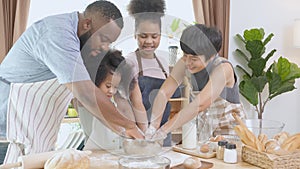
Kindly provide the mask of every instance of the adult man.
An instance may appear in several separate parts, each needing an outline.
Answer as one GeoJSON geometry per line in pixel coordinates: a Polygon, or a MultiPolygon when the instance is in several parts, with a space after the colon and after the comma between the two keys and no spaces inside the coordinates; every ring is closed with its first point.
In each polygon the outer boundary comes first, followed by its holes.
{"type": "MultiPolygon", "coordinates": [[[[109,48],[109,44],[115,41],[119,35],[123,26],[122,16],[118,8],[113,4],[107,1],[101,0],[93,3],[88,6],[83,13],[76,12],[52,16],[47,17],[37,22],[27,29],[24,33],[14,45],[0,66],[0,105],[0,113],[3,119],[7,114],[7,138],[10,143],[6,156],[5,163],[16,162],[18,155],[48,151],[54,148],[55,143],[59,126],[71,98],[76,97],[92,114],[98,118],[124,127],[128,136],[142,138],[142,135],[134,122],[129,120],[121,115],[106,96],[95,86],[90,77],[81,57],[80,49],[86,43],[94,53],[101,53],[109,48]],[[90,37],[94,40],[87,41],[90,37]]],[[[2,125],[1,134],[5,133],[2,125]]]]}

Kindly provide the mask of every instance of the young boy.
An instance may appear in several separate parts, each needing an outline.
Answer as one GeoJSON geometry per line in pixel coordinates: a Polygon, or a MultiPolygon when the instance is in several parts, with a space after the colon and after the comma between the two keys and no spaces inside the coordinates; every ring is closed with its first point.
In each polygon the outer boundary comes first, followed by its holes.
{"type": "MultiPolygon", "coordinates": [[[[221,32],[217,28],[208,27],[202,24],[190,25],[184,30],[180,39],[180,45],[184,55],[175,65],[170,76],[166,80],[162,86],[154,102],[153,111],[157,116],[162,116],[164,107],[165,104],[174,92],[177,87],[181,84],[186,73],[190,75],[193,88],[193,91],[199,91],[195,96],[191,95],[193,100],[157,131],[153,138],[166,137],[166,133],[180,127],[191,120],[199,114],[199,118],[204,118],[205,113],[208,112],[209,118],[212,118],[213,122],[213,130],[220,128],[228,128],[234,123],[234,119],[231,114],[233,112],[237,112],[240,117],[244,118],[245,116],[242,105],[240,102],[239,95],[237,78],[232,65],[228,60],[218,55],[222,42],[221,32]]],[[[159,128],[160,118],[152,120],[152,126],[159,128]]]]}

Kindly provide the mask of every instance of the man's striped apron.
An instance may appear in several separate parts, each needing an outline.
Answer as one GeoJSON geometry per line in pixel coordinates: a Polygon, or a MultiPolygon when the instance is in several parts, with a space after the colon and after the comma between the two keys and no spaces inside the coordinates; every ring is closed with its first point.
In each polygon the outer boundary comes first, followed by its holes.
{"type": "Polygon", "coordinates": [[[56,78],[50,80],[32,83],[11,83],[10,88],[10,93],[8,101],[7,120],[7,138],[10,143],[7,152],[4,163],[12,163],[17,162],[17,158],[21,155],[50,151],[54,149],[59,129],[63,118],[66,113],[68,105],[73,96],[71,92],[63,85],[59,84],[56,78]]]}

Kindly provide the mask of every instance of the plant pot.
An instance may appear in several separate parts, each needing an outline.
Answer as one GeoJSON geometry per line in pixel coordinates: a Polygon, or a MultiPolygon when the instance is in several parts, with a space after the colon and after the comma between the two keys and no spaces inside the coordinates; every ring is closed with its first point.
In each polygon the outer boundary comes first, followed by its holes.
{"type": "Polygon", "coordinates": [[[68,108],[68,116],[71,117],[77,117],[78,115],[78,114],[75,108],[68,108]]]}
{"type": "Polygon", "coordinates": [[[273,136],[280,132],[281,132],[285,125],[284,123],[277,121],[261,119],[246,119],[248,120],[244,120],[246,125],[250,131],[251,131],[257,136],[261,133],[265,134],[269,137],[267,138],[273,138],[273,136]]]}

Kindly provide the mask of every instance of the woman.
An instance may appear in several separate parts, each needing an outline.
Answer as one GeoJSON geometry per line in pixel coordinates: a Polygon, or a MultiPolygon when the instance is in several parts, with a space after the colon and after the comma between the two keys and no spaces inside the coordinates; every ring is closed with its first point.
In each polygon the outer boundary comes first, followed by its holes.
{"type": "Polygon", "coordinates": [[[239,98],[237,77],[231,64],[228,60],[219,56],[217,52],[221,49],[222,39],[221,32],[215,28],[207,27],[201,24],[197,24],[187,27],[183,32],[180,41],[180,45],[185,55],[176,63],[170,76],[166,80],[159,91],[157,96],[155,99],[152,113],[159,117],[151,123],[151,127],[156,129],[159,128],[162,112],[167,101],[182,82],[185,75],[190,76],[192,85],[194,91],[200,91],[195,95],[191,95],[192,101],[165,124],[153,135],[152,139],[156,139],[161,137],[165,137],[167,133],[181,126],[192,119],[199,114],[202,115],[209,109],[214,111],[210,112],[209,116],[214,119],[213,128],[227,128],[235,121],[231,114],[233,112],[238,112],[238,114],[242,119],[245,116],[239,98]]]}

